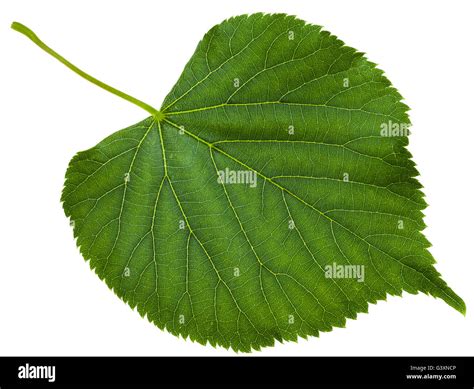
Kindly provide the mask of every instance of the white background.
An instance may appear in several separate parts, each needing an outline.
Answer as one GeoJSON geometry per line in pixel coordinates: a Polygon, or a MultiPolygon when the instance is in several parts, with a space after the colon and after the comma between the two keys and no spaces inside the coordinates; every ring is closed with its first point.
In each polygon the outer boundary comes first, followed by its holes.
{"type": "Polygon", "coordinates": [[[472,6],[466,1],[299,1],[252,0],[216,1],[2,1],[0,7],[0,325],[0,355],[234,355],[231,351],[207,347],[177,338],[156,328],[119,300],[89,268],[78,252],[59,200],[65,171],[70,159],[77,151],[89,148],[113,132],[143,119],[147,113],[83,80],[40,50],[24,37],[9,28],[13,19],[28,25],[47,43],[74,63],[98,78],[157,107],[174,84],[203,34],[211,27],[229,16],[259,11],[288,13],[324,27],[350,45],[364,52],[383,69],[411,106],[412,134],[409,148],[417,162],[429,206],[426,211],[426,235],[433,245],[432,250],[444,279],[467,303],[466,318],[441,301],[424,295],[393,297],[370,307],[369,314],[361,314],[357,320],[349,320],[345,329],[336,329],[319,337],[269,348],[254,355],[474,355],[474,265],[472,243],[473,198],[474,78],[472,6]]]}

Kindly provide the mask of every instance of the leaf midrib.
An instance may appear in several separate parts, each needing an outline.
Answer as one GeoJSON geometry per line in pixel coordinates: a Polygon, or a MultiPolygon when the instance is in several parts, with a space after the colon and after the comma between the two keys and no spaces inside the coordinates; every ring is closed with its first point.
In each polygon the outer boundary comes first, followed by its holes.
{"type": "MultiPolygon", "coordinates": [[[[265,101],[261,102],[237,103],[223,103],[215,105],[196,108],[188,110],[184,110],[176,111],[166,112],[166,109],[162,111],[166,117],[199,112],[222,108],[227,107],[246,107],[266,105],[283,105],[287,106],[310,107],[315,107],[333,109],[346,111],[351,112],[361,112],[377,116],[380,116],[392,119],[397,121],[400,120],[392,115],[383,113],[370,111],[360,108],[352,108],[342,107],[324,104],[300,103],[291,102],[273,101],[265,101]]],[[[366,105],[372,101],[363,104],[366,105]]]]}

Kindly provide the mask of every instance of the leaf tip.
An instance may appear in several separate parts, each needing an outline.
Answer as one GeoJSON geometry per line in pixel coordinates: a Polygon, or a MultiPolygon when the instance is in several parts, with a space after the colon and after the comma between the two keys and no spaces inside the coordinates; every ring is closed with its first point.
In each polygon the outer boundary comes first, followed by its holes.
{"type": "Polygon", "coordinates": [[[466,305],[464,301],[462,300],[461,299],[461,303],[458,310],[465,318],[466,316],[466,305]]]}

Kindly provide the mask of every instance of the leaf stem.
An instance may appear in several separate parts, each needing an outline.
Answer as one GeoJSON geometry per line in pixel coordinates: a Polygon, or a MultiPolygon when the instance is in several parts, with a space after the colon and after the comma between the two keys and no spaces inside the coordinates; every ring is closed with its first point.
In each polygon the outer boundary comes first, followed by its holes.
{"type": "Polygon", "coordinates": [[[155,117],[159,121],[164,118],[164,114],[158,110],[146,103],[115,88],[106,84],[103,82],[88,74],[71,63],[66,59],[48,46],[42,41],[39,38],[33,31],[21,23],[13,22],[11,26],[12,29],[26,36],[39,47],[62,63],[77,74],[92,83],[108,91],[109,92],[126,100],[145,110],[155,117]]]}

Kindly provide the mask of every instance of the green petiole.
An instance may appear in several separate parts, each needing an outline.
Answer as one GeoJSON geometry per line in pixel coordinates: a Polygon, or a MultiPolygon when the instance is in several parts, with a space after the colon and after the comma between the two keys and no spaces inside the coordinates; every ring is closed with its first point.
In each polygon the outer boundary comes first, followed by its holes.
{"type": "Polygon", "coordinates": [[[99,80],[80,69],[48,46],[30,29],[21,23],[13,22],[11,26],[12,29],[26,36],[34,43],[46,52],[55,58],[77,74],[92,83],[108,91],[109,92],[126,100],[147,111],[159,121],[164,118],[164,114],[158,110],[146,103],[115,88],[99,80]]]}

